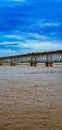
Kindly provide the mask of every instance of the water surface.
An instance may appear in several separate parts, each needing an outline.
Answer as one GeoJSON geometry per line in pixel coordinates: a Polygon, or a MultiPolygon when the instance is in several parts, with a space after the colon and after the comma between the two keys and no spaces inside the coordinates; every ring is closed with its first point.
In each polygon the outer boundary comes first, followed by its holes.
{"type": "Polygon", "coordinates": [[[55,66],[52,68],[41,66],[36,67],[32,67],[25,65],[27,66],[18,66],[14,67],[4,66],[0,67],[0,130],[62,130],[62,66],[55,66]]]}

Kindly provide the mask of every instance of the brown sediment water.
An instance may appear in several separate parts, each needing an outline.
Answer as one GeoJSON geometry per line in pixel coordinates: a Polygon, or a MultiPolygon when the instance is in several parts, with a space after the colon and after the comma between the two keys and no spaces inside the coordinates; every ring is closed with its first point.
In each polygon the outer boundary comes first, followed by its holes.
{"type": "Polygon", "coordinates": [[[0,130],[62,130],[62,66],[55,66],[51,68],[42,66],[32,67],[30,67],[26,65],[27,66],[18,66],[14,67],[4,66],[0,67],[0,130]]]}

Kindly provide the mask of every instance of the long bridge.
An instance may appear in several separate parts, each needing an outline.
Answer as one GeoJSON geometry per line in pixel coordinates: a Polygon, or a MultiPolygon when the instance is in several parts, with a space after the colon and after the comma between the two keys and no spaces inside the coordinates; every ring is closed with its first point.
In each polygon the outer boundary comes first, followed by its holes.
{"type": "Polygon", "coordinates": [[[0,65],[3,65],[4,63],[9,64],[12,66],[15,66],[19,63],[29,63],[31,67],[32,66],[37,66],[37,63],[45,63],[46,66],[48,66],[52,67],[54,63],[62,62],[62,50],[56,50],[56,51],[42,52],[30,53],[21,55],[9,56],[4,57],[0,57],[0,65]]]}

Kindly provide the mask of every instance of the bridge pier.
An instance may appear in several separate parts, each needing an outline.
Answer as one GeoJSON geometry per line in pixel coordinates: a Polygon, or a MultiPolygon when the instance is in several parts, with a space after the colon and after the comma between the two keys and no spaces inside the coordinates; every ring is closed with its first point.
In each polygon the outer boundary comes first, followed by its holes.
{"type": "Polygon", "coordinates": [[[36,67],[37,66],[37,62],[32,62],[31,61],[30,66],[35,66],[36,67]]]}
{"type": "Polygon", "coordinates": [[[45,67],[49,67],[49,63],[47,61],[45,65],[47,66],[45,67]]]}
{"type": "Polygon", "coordinates": [[[53,63],[50,63],[50,67],[53,67],[53,63]]]}
{"type": "Polygon", "coordinates": [[[31,61],[30,64],[31,68],[33,65],[33,63],[31,61]]]}
{"type": "Polygon", "coordinates": [[[34,66],[37,67],[37,63],[35,62],[34,61],[34,66]]]}
{"type": "Polygon", "coordinates": [[[37,63],[45,63],[45,66],[48,67],[53,67],[53,63],[62,62],[62,50],[57,50],[57,51],[43,52],[30,53],[21,55],[10,56],[4,57],[0,57],[0,65],[4,64],[3,65],[9,64],[9,61],[11,66],[16,66],[17,62],[20,63],[29,63],[31,67],[32,66],[37,66],[37,63]]]}
{"type": "Polygon", "coordinates": [[[3,64],[2,59],[0,62],[0,66],[3,64]]]}
{"type": "Polygon", "coordinates": [[[53,67],[53,63],[47,63],[46,61],[46,67],[53,67]]]}
{"type": "Polygon", "coordinates": [[[11,59],[11,64],[9,65],[13,66],[17,66],[16,65],[15,59],[11,59]]]}

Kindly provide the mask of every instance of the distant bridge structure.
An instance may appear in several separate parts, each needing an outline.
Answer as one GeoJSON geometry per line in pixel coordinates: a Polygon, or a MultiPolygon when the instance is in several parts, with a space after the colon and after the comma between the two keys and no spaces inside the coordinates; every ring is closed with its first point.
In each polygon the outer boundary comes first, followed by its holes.
{"type": "Polygon", "coordinates": [[[15,66],[19,63],[29,63],[31,67],[32,66],[37,66],[37,63],[45,63],[46,66],[48,66],[52,67],[54,63],[62,62],[62,50],[56,50],[56,51],[42,52],[30,53],[21,55],[9,56],[4,57],[0,57],[0,65],[3,65],[4,63],[9,64],[12,66],[15,66]]]}

